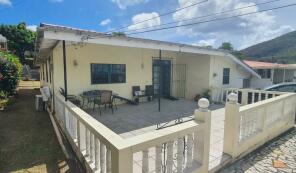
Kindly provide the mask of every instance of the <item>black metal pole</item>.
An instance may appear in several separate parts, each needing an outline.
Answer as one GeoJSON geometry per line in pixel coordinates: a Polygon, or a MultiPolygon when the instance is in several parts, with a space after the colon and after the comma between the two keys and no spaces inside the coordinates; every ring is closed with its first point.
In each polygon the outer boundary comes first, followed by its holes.
{"type": "Polygon", "coordinates": [[[158,101],[158,109],[160,113],[161,109],[161,103],[162,89],[162,66],[161,59],[162,61],[161,54],[162,53],[161,50],[159,50],[159,64],[158,62],[159,68],[159,86],[158,101]]]}
{"type": "Polygon", "coordinates": [[[63,40],[63,58],[64,72],[64,88],[65,94],[64,92],[65,96],[65,101],[67,101],[68,90],[67,87],[67,71],[66,56],[66,51],[65,40],[63,40]]]}

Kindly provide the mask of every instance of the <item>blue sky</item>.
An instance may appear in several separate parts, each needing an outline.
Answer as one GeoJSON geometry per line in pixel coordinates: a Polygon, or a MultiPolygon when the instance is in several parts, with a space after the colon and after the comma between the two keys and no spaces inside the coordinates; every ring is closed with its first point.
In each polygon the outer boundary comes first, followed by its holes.
{"type": "MultiPolygon", "coordinates": [[[[124,29],[130,33],[135,29],[139,29],[145,27],[158,28],[158,25],[170,22],[175,22],[179,24],[186,24],[185,20],[217,12],[248,6],[252,7],[230,13],[223,16],[253,12],[272,7],[295,3],[295,0],[280,0],[270,4],[257,6],[254,3],[266,2],[271,0],[209,0],[206,2],[166,16],[157,18],[159,15],[175,9],[181,8],[203,0],[169,0],[165,1],[161,0],[0,0],[0,23],[9,24],[16,24],[22,21],[26,22],[30,29],[34,29],[41,23],[48,23],[104,32],[123,26],[154,17],[155,19],[136,25],[124,29]]],[[[224,41],[231,41],[237,50],[275,37],[288,32],[293,31],[296,27],[295,16],[296,6],[275,11],[272,11],[245,16],[230,20],[210,23],[148,33],[132,35],[133,36],[167,41],[171,41],[203,46],[210,45],[217,47],[224,41]]],[[[200,19],[195,21],[212,19],[215,15],[211,17],[200,19]]]]}

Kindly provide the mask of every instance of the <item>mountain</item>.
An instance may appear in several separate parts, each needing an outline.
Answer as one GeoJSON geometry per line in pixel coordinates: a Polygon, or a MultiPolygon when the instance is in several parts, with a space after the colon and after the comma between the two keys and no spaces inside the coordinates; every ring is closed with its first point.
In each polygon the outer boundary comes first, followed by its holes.
{"type": "Polygon", "coordinates": [[[243,57],[247,57],[244,59],[254,60],[258,60],[274,62],[283,63],[296,63],[296,31],[295,31],[288,33],[268,41],[263,42],[252,46],[247,48],[240,51],[241,54],[243,54],[243,57]]]}

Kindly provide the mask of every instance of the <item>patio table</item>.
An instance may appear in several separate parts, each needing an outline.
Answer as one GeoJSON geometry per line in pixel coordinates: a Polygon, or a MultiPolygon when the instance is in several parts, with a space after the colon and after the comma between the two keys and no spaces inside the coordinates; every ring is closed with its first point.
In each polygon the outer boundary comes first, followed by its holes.
{"type": "MultiPolygon", "coordinates": [[[[94,102],[95,99],[99,99],[100,97],[100,93],[97,94],[80,94],[80,96],[82,99],[82,108],[84,108],[85,100],[89,101],[88,102],[89,105],[89,102],[94,102]]],[[[117,108],[117,106],[115,102],[114,96],[118,96],[120,94],[113,92],[112,93],[112,102],[115,106],[116,110],[117,108]]]]}

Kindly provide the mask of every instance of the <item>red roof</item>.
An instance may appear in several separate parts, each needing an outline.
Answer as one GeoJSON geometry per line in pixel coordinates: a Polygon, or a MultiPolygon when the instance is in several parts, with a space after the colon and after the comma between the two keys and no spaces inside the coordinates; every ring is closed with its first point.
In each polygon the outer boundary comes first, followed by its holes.
{"type": "Polygon", "coordinates": [[[249,66],[255,69],[262,68],[275,68],[279,66],[280,64],[281,66],[281,64],[266,62],[254,61],[244,60],[244,64],[245,63],[249,66]]]}

